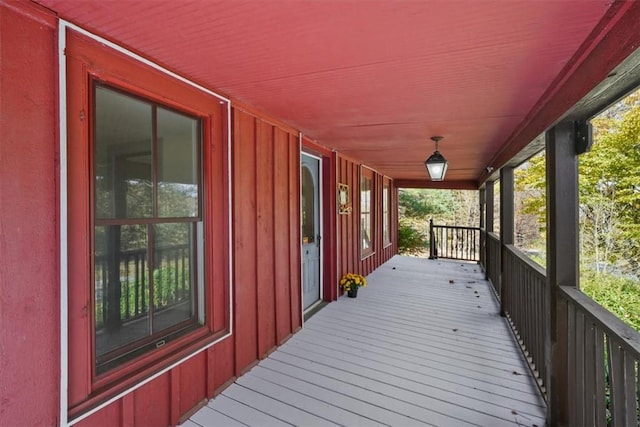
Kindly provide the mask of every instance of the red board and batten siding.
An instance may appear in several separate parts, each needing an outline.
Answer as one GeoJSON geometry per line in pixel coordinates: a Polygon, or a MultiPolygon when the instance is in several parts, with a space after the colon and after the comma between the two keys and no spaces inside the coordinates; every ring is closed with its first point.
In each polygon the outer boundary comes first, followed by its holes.
{"type": "Polygon", "coordinates": [[[101,423],[129,425],[175,425],[195,406],[218,393],[231,381],[251,367],[301,327],[299,231],[299,146],[297,136],[242,110],[232,109],[233,163],[234,296],[234,335],[192,358],[153,381],[80,422],[80,426],[91,426],[101,423]]]}
{"type": "Polygon", "coordinates": [[[349,185],[352,213],[344,215],[338,215],[337,225],[338,229],[338,268],[338,278],[347,273],[358,273],[366,276],[396,254],[397,218],[397,199],[392,179],[389,183],[390,201],[389,210],[391,226],[390,232],[392,245],[383,245],[382,204],[383,185],[385,177],[374,170],[372,183],[373,189],[372,221],[373,249],[373,254],[363,257],[361,253],[360,240],[360,171],[362,166],[346,156],[338,155],[337,182],[349,185]]]}
{"type": "Polygon", "coordinates": [[[240,375],[301,327],[299,219],[299,143],[296,135],[243,110],[233,109],[234,165],[234,222],[235,306],[235,374],[240,375]]]}
{"type": "Polygon", "coordinates": [[[57,162],[57,65],[56,24],[54,17],[35,5],[0,1],[0,162],[0,425],[55,425],[58,417],[60,364],[59,345],[59,266],[57,162]]]}
{"type": "MultiPolygon", "coordinates": [[[[0,340],[0,425],[54,425],[58,423],[60,399],[59,266],[58,206],[57,89],[57,36],[55,16],[29,2],[7,2],[0,0],[2,48],[0,52],[2,79],[1,95],[0,194],[0,273],[2,280],[0,307],[1,334],[0,340]]],[[[298,330],[302,324],[299,202],[300,145],[296,131],[241,107],[232,110],[232,215],[230,227],[233,232],[233,335],[179,365],[79,422],[80,426],[111,425],[175,425],[196,406],[217,393],[298,330]]],[[[325,293],[325,299],[334,300],[339,260],[351,260],[350,270],[367,274],[391,255],[393,248],[381,249],[381,231],[377,232],[374,255],[361,263],[359,256],[357,189],[359,185],[358,166],[346,159],[338,159],[337,154],[326,150],[325,174],[326,226],[334,244],[327,248],[325,263],[330,266],[327,285],[332,292],[325,293]],[[337,216],[335,207],[336,182],[347,182],[353,190],[354,214],[337,216]],[[343,168],[352,170],[348,178],[335,171],[343,168]],[[347,222],[345,233],[334,228],[347,222]]],[[[86,166],[87,148],[73,155],[86,166]]],[[[375,188],[380,194],[382,176],[376,175],[375,188]]],[[[85,247],[74,248],[83,257],[87,256],[85,247]]],[[[381,218],[381,208],[377,208],[376,218],[381,218]]],[[[85,181],[87,176],[69,177],[85,181]]],[[[226,245],[225,239],[212,243],[226,245]]],[[[84,398],[74,394],[76,403],[84,398]]],[[[72,362],[68,369],[78,369],[72,362]]]]}

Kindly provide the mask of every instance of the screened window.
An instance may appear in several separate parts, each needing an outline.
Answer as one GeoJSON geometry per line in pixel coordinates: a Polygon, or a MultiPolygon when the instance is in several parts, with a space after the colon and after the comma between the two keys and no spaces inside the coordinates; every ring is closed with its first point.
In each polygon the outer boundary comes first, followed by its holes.
{"type": "Polygon", "coordinates": [[[99,84],[94,84],[93,170],[93,251],[92,266],[94,277],[93,301],[95,360],[97,375],[104,372],[150,350],[158,348],[204,323],[202,263],[203,225],[201,211],[202,176],[201,165],[202,125],[199,119],[99,84]]]}
{"type": "Polygon", "coordinates": [[[372,205],[372,192],[373,172],[363,168],[361,171],[360,194],[360,199],[361,245],[362,255],[366,256],[373,253],[372,232],[372,213],[371,209],[372,205]]]}
{"type": "Polygon", "coordinates": [[[390,180],[385,178],[383,184],[382,199],[383,207],[382,205],[383,225],[383,244],[386,246],[391,244],[391,229],[390,204],[390,180]]]}

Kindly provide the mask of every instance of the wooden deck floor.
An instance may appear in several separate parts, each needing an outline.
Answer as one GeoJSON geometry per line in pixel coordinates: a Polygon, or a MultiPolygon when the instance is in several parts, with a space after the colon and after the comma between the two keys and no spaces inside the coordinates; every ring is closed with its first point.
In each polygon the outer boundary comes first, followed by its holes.
{"type": "Polygon", "coordinates": [[[326,425],[357,426],[391,425],[396,426],[544,426],[545,405],[505,322],[498,314],[498,306],[478,266],[474,264],[396,256],[369,276],[367,287],[360,290],[357,299],[343,297],[327,306],[305,323],[305,328],[184,423],[188,427],[231,426],[322,426],[326,425]]]}

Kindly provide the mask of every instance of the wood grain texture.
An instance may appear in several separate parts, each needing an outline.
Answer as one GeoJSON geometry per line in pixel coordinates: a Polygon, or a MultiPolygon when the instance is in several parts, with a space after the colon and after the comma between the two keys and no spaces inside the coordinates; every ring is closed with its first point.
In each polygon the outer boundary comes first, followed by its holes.
{"type": "Polygon", "coordinates": [[[299,209],[299,146],[297,137],[270,123],[243,111],[234,110],[234,228],[235,244],[234,251],[235,293],[234,309],[236,314],[235,338],[236,342],[236,375],[240,374],[258,360],[264,357],[301,326],[300,280],[299,209]]]}
{"type": "Polygon", "coordinates": [[[305,328],[207,405],[206,411],[216,411],[246,425],[263,425],[280,422],[296,425],[458,425],[495,426],[544,425],[546,408],[505,320],[499,317],[499,309],[489,285],[477,264],[411,258],[396,256],[368,276],[369,283],[355,299],[343,297],[325,307],[305,323],[305,328]]]}
{"type": "MultiPolygon", "coordinates": [[[[369,274],[395,254],[397,250],[397,244],[384,245],[383,238],[382,209],[382,200],[384,176],[373,170],[372,189],[372,233],[371,240],[373,247],[373,253],[363,257],[360,244],[361,240],[360,223],[360,173],[361,166],[344,156],[338,155],[337,176],[337,183],[349,185],[349,194],[352,207],[352,213],[345,215],[338,215],[337,224],[337,237],[338,243],[337,275],[338,279],[346,273],[358,273],[364,275],[369,274]]],[[[389,181],[389,191],[396,196],[391,198],[389,209],[391,213],[391,222],[392,226],[390,232],[394,242],[397,235],[397,197],[393,179],[389,181]]]]}

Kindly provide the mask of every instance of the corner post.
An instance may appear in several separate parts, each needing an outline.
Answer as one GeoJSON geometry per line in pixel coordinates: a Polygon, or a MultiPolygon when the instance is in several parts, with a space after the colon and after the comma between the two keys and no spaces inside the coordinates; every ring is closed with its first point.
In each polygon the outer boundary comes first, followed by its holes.
{"type": "Polygon", "coordinates": [[[568,344],[569,340],[568,306],[559,296],[560,286],[577,287],[579,282],[578,225],[578,159],[575,147],[575,123],[566,121],[560,123],[546,133],[547,231],[547,291],[549,315],[545,329],[545,362],[549,368],[545,384],[547,385],[548,403],[547,423],[551,426],[559,426],[570,425],[570,395],[573,386],[569,382],[568,344]]]}
{"type": "Polygon", "coordinates": [[[500,171],[500,227],[501,257],[501,281],[500,315],[506,318],[509,293],[509,288],[511,284],[505,279],[506,275],[505,272],[508,267],[506,260],[506,245],[510,245],[514,243],[514,171],[513,167],[503,167],[500,171]]]}

